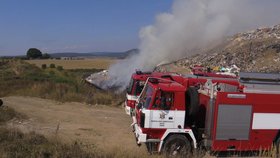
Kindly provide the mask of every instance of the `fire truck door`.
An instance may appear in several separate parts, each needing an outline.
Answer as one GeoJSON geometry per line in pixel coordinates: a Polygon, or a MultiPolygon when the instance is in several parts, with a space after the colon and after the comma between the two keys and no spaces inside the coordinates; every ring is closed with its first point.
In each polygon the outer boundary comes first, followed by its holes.
{"type": "Polygon", "coordinates": [[[175,112],[172,107],[173,107],[173,97],[175,96],[172,94],[174,93],[161,91],[162,92],[157,93],[157,98],[155,102],[155,104],[156,110],[152,110],[151,113],[151,120],[150,124],[152,127],[153,128],[174,128],[175,116],[175,112]]]}
{"type": "Polygon", "coordinates": [[[174,115],[174,111],[170,110],[153,110],[152,109],[150,117],[151,116],[150,122],[151,128],[174,128],[174,119],[175,119],[174,115]]]}

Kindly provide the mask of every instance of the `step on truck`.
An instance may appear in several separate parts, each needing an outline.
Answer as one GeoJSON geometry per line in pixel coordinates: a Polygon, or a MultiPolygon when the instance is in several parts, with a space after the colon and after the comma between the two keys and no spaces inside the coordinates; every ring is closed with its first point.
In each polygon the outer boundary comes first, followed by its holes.
{"type": "Polygon", "coordinates": [[[279,155],[280,131],[280,89],[279,74],[240,73],[239,80],[226,78],[206,78],[207,81],[198,86],[189,86],[189,82],[196,79],[190,78],[185,78],[185,82],[179,83],[173,81],[160,78],[149,78],[140,96],[137,100],[133,126],[133,131],[135,135],[137,144],[146,144],[147,148],[150,153],[156,152],[163,153],[167,156],[182,155],[187,156],[195,151],[199,149],[205,149],[211,152],[239,152],[267,150],[271,150],[275,146],[279,155]]]}

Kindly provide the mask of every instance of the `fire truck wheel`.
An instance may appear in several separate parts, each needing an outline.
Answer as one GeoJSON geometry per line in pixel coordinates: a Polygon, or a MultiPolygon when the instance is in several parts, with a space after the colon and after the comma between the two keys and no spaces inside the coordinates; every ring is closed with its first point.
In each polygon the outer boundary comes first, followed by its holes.
{"type": "Polygon", "coordinates": [[[198,92],[195,87],[189,87],[186,94],[187,96],[186,95],[187,99],[187,108],[188,112],[187,112],[190,117],[192,117],[196,115],[198,113],[199,109],[199,96],[198,92]]]}
{"type": "Polygon", "coordinates": [[[189,140],[183,135],[182,135],[177,134],[173,135],[168,138],[167,139],[163,147],[163,152],[166,157],[192,157],[191,154],[191,144],[189,140]]]}

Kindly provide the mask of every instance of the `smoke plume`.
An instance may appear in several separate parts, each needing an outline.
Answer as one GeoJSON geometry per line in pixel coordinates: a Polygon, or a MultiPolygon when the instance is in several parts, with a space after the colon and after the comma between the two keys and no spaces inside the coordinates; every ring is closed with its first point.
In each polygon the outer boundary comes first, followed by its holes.
{"type": "Polygon", "coordinates": [[[238,32],[245,31],[262,26],[268,26],[276,24],[280,22],[280,9],[277,8],[280,6],[280,1],[276,0],[269,0],[265,1],[261,0],[175,0],[169,13],[162,13],[156,16],[154,24],[141,29],[139,34],[141,41],[139,47],[140,51],[141,52],[110,67],[109,72],[109,76],[111,80],[107,86],[118,85],[123,88],[127,85],[131,75],[136,69],[147,70],[152,70],[157,65],[162,62],[169,62],[192,54],[193,50],[205,47],[213,41],[217,41],[227,36],[238,32]]]}

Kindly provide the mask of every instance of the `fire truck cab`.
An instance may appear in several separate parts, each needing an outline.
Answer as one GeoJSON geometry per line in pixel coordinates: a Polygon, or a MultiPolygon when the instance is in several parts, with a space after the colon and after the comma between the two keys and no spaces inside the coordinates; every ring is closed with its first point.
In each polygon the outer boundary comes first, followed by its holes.
{"type": "Polygon", "coordinates": [[[169,80],[173,80],[177,82],[182,82],[183,78],[179,75],[174,73],[170,73],[152,72],[148,72],[136,71],[136,72],[132,74],[130,82],[128,86],[126,95],[126,99],[124,104],[126,113],[131,116],[132,116],[135,108],[135,103],[141,92],[146,82],[147,78],[151,77],[155,77],[164,78],[169,80]]]}
{"type": "Polygon", "coordinates": [[[126,92],[126,99],[124,104],[126,113],[131,116],[134,108],[135,108],[135,103],[143,88],[147,78],[151,76],[151,74],[153,73],[149,72],[136,71],[136,73],[133,73],[126,92]]]}
{"type": "Polygon", "coordinates": [[[272,74],[268,75],[264,74],[240,73],[240,80],[228,79],[221,79],[207,78],[198,86],[189,86],[190,81],[195,82],[196,79],[190,78],[185,78],[185,82],[179,83],[169,80],[157,78],[149,78],[136,104],[136,116],[134,117],[133,130],[138,144],[145,143],[149,152],[157,152],[164,153],[168,156],[177,155],[187,155],[199,147],[215,152],[226,151],[248,151],[271,150],[274,145],[279,153],[280,131],[280,90],[279,75],[272,74]]]}

